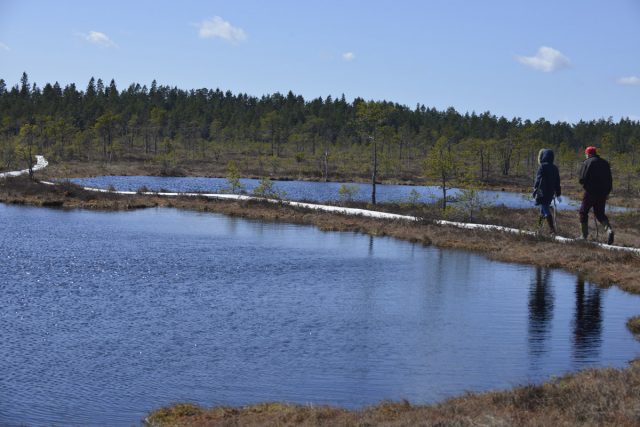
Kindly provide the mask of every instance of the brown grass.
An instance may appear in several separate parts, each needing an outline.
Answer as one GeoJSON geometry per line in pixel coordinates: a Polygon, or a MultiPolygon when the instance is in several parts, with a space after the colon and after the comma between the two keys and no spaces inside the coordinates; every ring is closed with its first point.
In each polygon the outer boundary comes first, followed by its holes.
{"type": "Polygon", "coordinates": [[[238,408],[218,407],[206,410],[190,404],[181,404],[154,411],[146,420],[147,425],[154,426],[338,426],[574,426],[638,426],[640,422],[640,361],[634,361],[625,369],[591,369],[549,381],[541,385],[527,385],[508,391],[469,394],[433,405],[412,405],[407,402],[386,402],[360,410],[351,411],[324,406],[305,406],[282,403],[265,403],[238,408]]]}
{"type": "MultiPolygon", "coordinates": [[[[110,210],[121,210],[151,207],[171,207],[191,210],[216,212],[229,215],[269,221],[275,221],[314,225],[325,231],[352,231],[378,236],[390,236],[405,240],[447,248],[477,251],[492,259],[555,268],[562,268],[582,275],[584,279],[606,286],[616,284],[629,292],[640,293],[640,257],[624,252],[608,251],[586,243],[561,244],[544,237],[519,236],[503,233],[478,230],[464,230],[434,225],[430,220],[439,218],[439,210],[430,205],[418,208],[387,205],[379,208],[423,217],[423,221],[413,222],[384,220],[328,213],[259,201],[227,201],[193,197],[179,197],[173,198],[138,195],[119,195],[86,191],[68,182],[54,187],[32,182],[26,176],[0,181],[0,202],[69,208],[80,208],[110,210]]],[[[512,227],[535,230],[537,221],[537,213],[533,210],[507,210],[502,207],[485,211],[478,222],[491,223],[512,227]]],[[[612,217],[612,221],[616,227],[616,238],[618,242],[636,246],[640,243],[638,232],[640,221],[637,213],[612,217]]],[[[562,232],[578,225],[573,213],[561,212],[558,224],[562,232]]],[[[565,231],[568,236],[576,235],[565,231]]]]}
{"type": "MultiPolygon", "coordinates": [[[[228,161],[233,161],[239,166],[242,177],[259,179],[266,176],[273,180],[321,180],[320,170],[311,165],[301,165],[291,159],[282,159],[281,164],[276,171],[257,165],[261,162],[252,157],[260,155],[256,153],[225,153],[216,160],[182,160],[168,172],[150,157],[129,156],[116,162],[105,162],[97,160],[87,161],[70,160],[62,162],[51,162],[47,168],[38,172],[38,176],[44,179],[117,175],[185,176],[226,177],[228,161]]],[[[504,176],[496,174],[481,181],[464,182],[452,182],[452,186],[463,188],[478,187],[485,189],[529,194],[533,184],[532,176],[524,172],[514,175],[504,176]]],[[[421,170],[414,167],[407,170],[398,176],[380,177],[380,182],[391,184],[422,185],[438,185],[439,183],[423,176],[421,170]]],[[[636,191],[627,192],[616,183],[609,202],[614,205],[640,208],[640,194],[636,191]]],[[[566,170],[561,170],[563,194],[579,201],[582,196],[582,189],[575,174],[569,174],[566,170]]],[[[331,181],[361,182],[370,183],[370,172],[351,169],[340,173],[333,171],[329,177],[331,181]]]]}
{"type": "Polygon", "coordinates": [[[636,337],[640,339],[640,316],[634,316],[627,321],[627,326],[630,331],[636,335],[636,337]]]}

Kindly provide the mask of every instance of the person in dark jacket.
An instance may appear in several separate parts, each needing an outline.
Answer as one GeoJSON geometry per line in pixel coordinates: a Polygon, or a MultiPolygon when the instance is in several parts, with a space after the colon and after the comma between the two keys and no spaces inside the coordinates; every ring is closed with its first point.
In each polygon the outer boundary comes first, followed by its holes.
{"type": "Polygon", "coordinates": [[[595,218],[603,224],[607,233],[607,240],[608,244],[612,244],[614,240],[614,232],[605,213],[605,205],[612,188],[612,177],[609,163],[598,155],[596,147],[590,146],[585,149],[586,159],[581,166],[579,174],[579,182],[583,187],[585,191],[579,212],[581,225],[581,238],[586,239],[588,235],[588,213],[593,206],[595,218]]]}
{"type": "Polygon", "coordinates": [[[539,226],[546,219],[552,234],[556,233],[553,217],[550,210],[550,205],[555,197],[561,197],[561,189],[559,171],[556,165],[554,165],[554,152],[549,149],[540,149],[538,157],[539,167],[537,171],[534,186],[534,192],[535,204],[540,206],[540,213],[539,226]]]}

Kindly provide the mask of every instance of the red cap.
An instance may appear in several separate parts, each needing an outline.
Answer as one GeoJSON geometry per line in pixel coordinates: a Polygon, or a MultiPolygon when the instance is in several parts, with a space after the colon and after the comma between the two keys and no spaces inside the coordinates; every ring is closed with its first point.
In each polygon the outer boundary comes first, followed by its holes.
{"type": "Polygon", "coordinates": [[[590,146],[585,149],[585,154],[588,155],[595,155],[597,151],[595,146],[590,146]]]}

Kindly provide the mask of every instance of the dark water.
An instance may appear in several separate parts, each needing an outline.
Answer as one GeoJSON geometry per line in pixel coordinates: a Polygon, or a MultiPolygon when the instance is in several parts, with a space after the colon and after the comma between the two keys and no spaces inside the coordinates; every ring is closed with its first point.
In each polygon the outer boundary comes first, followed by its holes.
{"type": "Polygon", "coordinates": [[[640,352],[640,345],[625,328],[626,318],[639,314],[639,299],[613,288],[605,291],[564,272],[496,262],[466,252],[441,250],[400,241],[349,233],[324,233],[312,227],[265,223],[166,209],[106,213],[0,206],[0,425],[136,425],[150,409],[181,400],[208,405],[238,405],[268,400],[361,407],[385,399],[431,402],[465,392],[509,387],[590,366],[623,366],[640,352]]]}
{"type": "MultiPolygon", "coordinates": [[[[101,176],[92,178],[75,178],[70,180],[81,185],[102,188],[107,188],[112,185],[116,190],[129,191],[136,191],[145,185],[150,191],[166,190],[172,192],[204,192],[217,193],[228,187],[226,178],[180,177],[123,176],[101,176]]],[[[339,189],[344,183],[331,182],[289,181],[275,181],[274,187],[285,194],[285,199],[324,202],[340,200],[339,189]]],[[[412,195],[412,190],[417,193],[417,201],[424,202],[434,202],[442,197],[442,190],[436,186],[416,186],[377,184],[376,189],[376,198],[378,202],[407,202],[412,195]]],[[[503,205],[512,208],[534,208],[534,203],[529,194],[483,190],[477,190],[483,204],[503,205]]],[[[346,183],[357,189],[353,200],[366,202],[371,200],[371,185],[360,183],[346,183]]],[[[557,205],[559,210],[576,209],[580,206],[576,201],[563,197],[562,202],[557,205]]],[[[240,179],[249,195],[259,185],[260,181],[255,179],[240,179]]],[[[460,191],[456,188],[448,190],[447,195],[454,199],[460,195],[460,191]]]]}

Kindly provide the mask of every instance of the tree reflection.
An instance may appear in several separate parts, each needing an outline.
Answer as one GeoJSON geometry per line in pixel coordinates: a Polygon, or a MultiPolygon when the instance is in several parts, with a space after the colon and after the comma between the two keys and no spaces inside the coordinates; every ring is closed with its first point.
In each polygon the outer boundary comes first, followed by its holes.
{"type": "Polygon", "coordinates": [[[602,322],[601,313],[601,289],[594,285],[586,285],[582,278],[578,277],[575,291],[576,301],[575,312],[573,345],[574,359],[581,361],[589,360],[598,356],[601,343],[602,322]]]}
{"type": "Polygon", "coordinates": [[[528,306],[529,310],[529,350],[532,355],[542,355],[545,351],[545,342],[548,338],[551,326],[551,320],[553,319],[554,299],[553,293],[549,282],[550,274],[550,270],[537,267],[535,274],[535,279],[530,285],[528,306]]]}

